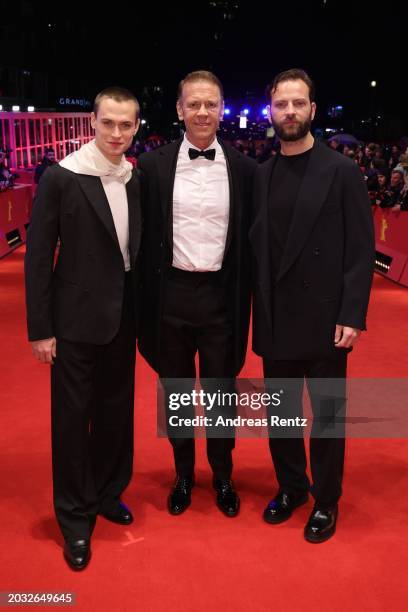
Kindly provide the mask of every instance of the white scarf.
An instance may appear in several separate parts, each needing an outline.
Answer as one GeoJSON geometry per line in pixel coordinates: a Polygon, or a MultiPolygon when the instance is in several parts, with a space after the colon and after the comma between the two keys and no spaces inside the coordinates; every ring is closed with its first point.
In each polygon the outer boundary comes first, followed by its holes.
{"type": "Polygon", "coordinates": [[[114,176],[121,182],[126,183],[131,179],[133,167],[131,163],[127,161],[123,154],[119,164],[114,164],[108,160],[98,148],[94,139],[88,143],[83,145],[80,149],[70,154],[58,163],[63,167],[75,173],[101,177],[106,176],[114,176]]]}

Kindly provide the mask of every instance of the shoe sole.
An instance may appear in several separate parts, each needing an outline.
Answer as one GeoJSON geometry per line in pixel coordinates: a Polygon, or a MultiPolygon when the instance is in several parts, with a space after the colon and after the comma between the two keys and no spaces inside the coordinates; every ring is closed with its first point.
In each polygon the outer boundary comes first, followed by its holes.
{"type": "Polygon", "coordinates": [[[290,513],[287,517],[275,519],[267,518],[263,514],[263,520],[269,524],[280,524],[287,521],[288,520],[292,517],[293,511],[300,507],[308,502],[309,499],[308,496],[306,498],[293,506],[290,513]]]}

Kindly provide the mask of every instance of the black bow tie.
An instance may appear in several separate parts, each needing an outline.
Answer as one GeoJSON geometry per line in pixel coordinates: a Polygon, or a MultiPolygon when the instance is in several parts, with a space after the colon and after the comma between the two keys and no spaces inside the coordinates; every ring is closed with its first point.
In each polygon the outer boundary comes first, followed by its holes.
{"type": "Polygon", "coordinates": [[[216,151],[215,149],[211,149],[199,151],[199,150],[191,148],[189,148],[188,153],[191,160],[197,159],[198,157],[202,156],[209,160],[214,160],[215,158],[216,151]]]}

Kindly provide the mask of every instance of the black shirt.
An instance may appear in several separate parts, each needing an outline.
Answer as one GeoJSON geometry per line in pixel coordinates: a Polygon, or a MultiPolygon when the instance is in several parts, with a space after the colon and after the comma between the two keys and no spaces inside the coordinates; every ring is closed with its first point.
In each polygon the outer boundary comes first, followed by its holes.
{"type": "Polygon", "coordinates": [[[271,250],[272,265],[273,275],[275,280],[280,268],[281,261],[286,244],[296,202],[300,186],[304,176],[312,148],[309,150],[303,153],[295,155],[285,155],[279,154],[274,167],[271,182],[269,209],[269,218],[271,242],[270,246],[271,250]]]}

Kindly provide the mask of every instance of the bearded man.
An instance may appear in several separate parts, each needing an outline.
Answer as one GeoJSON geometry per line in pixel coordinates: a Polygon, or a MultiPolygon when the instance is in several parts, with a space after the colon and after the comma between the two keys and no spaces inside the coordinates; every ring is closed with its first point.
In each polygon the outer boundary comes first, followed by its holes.
{"type": "Polygon", "coordinates": [[[314,543],[326,541],[335,531],[342,486],[344,457],[345,385],[347,356],[364,328],[374,265],[374,242],[372,217],[367,191],[359,168],[353,161],[315,140],[310,130],[316,109],[313,82],[303,70],[293,69],[279,74],[268,89],[270,99],[269,118],[280,140],[281,148],[279,155],[259,167],[255,180],[255,216],[250,235],[256,262],[256,277],[253,306],[253,349],[263,358],[264,374],[269,383],[283,390],[281,411],[290,416],[301,415],[304,378],[308,387],[314,418],[310,444],[312,486],[306,474],[306,457],[302,433],[289,428],[279,431],[279,437],[270,434],[270,448],[280,490],[265,509],[264,518],[268,523],[280,523],[289,519],[294,509],[307,502],[309,489],[316,502],[304,531],[305,539],[314,543]]]}

